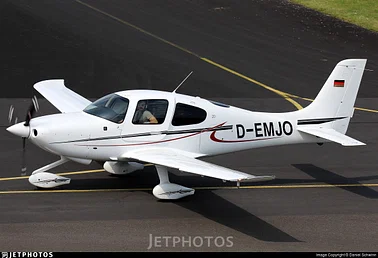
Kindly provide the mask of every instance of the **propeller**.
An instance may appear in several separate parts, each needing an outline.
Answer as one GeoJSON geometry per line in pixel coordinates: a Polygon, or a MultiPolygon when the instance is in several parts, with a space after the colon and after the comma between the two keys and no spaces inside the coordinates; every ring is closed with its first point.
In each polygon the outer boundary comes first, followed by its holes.
{"type": "Polygon", "coordinates": [[[39,107],[38,102],[36,96],[33,96],[32,101],[32,102],[29,107],[27,113],[25,120],[24,126],[29,126],[30,122],[30,121],[33,117],[35,113],[35,112],[39,110],[39,107]]]}
{"type": "MultiPolygon", "coordinates": [[[[27,111],[27,112],[24,124],[25,127],[29,127],[31,119],[33,118],[35,114],[39,109],[39,105],[36,96],[33,96],[32,101],[27,111]]],[[[27,168],[26,165],[26,141],[27,137],[22,137],[22,160],[21,175],[26,175],[27,168]]],[[[15,108],[11,104],[8,116],[8,120],[11,125],[15,108]]],[[[14,124],[16,124],[18,119],[19,118],[15,117],[14,124]]]]}
{"type": "MultiPolygon", "coordinates": [[[[34,116],[35,113],[39,110],[39,106],[38,101],[35,95],[32,98],[32,102],[29,107],[27,111],[27,114],[25,120],[24,126],[28,126],[30,125],[30,121],[34,116]]],[[[26,175],[27,168],[26,165],[26,139],[28,138],[23,137],[22,140],[23,141],[22,146],[23,146],[22,151],[22,162],[21,175],[26,175]]]]}

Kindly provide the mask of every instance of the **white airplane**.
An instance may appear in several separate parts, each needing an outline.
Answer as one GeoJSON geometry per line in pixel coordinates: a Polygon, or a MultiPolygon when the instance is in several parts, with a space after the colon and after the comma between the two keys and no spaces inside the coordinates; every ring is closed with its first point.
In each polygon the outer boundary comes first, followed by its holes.
{"type": "Polygon", "coordinates": [[[234,182],[239,186],[241,182],[254,182],[274,179],[274,176],[258,176],[208,163],[198,158],[262,147],[291,144],[335,142],[345,146],[357,146],[366,144],[345,135],[354,110],[354,105],[367,60],[363,59],[347,59],[337,64],[314,101],[304,109],[283,113],[255,112],[200,98],[176,93],[178,87],[172,92],[149,90],[129,90],[112,93],[92,102],[65,87],[63,79],[47,80],[36,83],[33,87],[62,113],[31,118],[33,114],[38,108],[38,102],[34,99],[25,122],[17,123],[7,128],[8,131],[30,141],[45,150],[61,157],[58,161],[33,171],[29,179],[30,184],[42,188],[50,188],[70,183],[71,179],[46,172],[68,161],[73,161],[84,164],[89,164],[93,161],[103,162],[103,168],[108,172],[114,174],[127,174],[144,168],[144,164],[149,163],[155,165],[160,181],[153,189],[154,196],[160,199],[178,199],[195,193],[193,189],[169,182],[168,170],[174,169],[203,176],[234,182]]]}

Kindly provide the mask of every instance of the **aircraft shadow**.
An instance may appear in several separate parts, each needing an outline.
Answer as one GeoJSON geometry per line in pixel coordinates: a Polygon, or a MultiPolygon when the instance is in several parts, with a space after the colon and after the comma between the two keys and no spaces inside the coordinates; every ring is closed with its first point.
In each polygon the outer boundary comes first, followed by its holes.
{"type": "MultiPolygon", "coordinates": [[[[336,185],[340,188],[353,193],[367,198],[376,199],[378,198],[378,192],[372,189],[361,184],[359,181],[366,180],[370,180],[377,179],[378,175],[376,176],[358,177],[354,177],[350,178],[342,176],[330,171],[316,166],[312,164],[292,164],[292,166],[298,169],[307,174],[315,179],[315,182],[323,182],[332,185],[336,185]],[[357,186],[355,187],[347,186],[343,187],[338,184],[353,184],[357,186]]],[[[289,179],[290,183],[293,183],[293,180],[289,179]]]]}
{"type": "MultiPolygon", "coordinates": [[[[189,196],[185,198],[173,201],[169,201],[184,208],[197,213],[206,218],[262,241],[277,242],[302,242],[261,219],[232,203],[219,196],[212,191],[208,190],[197,190],[193,196],[189,196]]],[[[135,173],[122,177],[107,176],[106,180],[97,178],[72,180],[69,188],[80,189],[105,189],[148,188],[153,188],[158,182],[158,178],[149,173],[147,174],[135,173]]],[[[184,178],[170,174],[171,182],[180,183],[190,187],[201,181],[203,185],[211,185],[213,181],[217,183],[217,180],[207,180],[200,177],[192,176],[184,178]]],[[[152,190],[143,191],[152,195],[152,190]]],[[[155,175],[156,171],[151,171],[155,175]]],[[[149,169],[144,172],[150,172],[149,169]]],[[[164,200],[158,200],[164,202],[164,200]]]]}
{"type": "Polygon", "coordinates": [[[74,178],[68,186],[63,185],[61,189],[73,189],[77,190],[98,189],[128,189],[153,188],[158,181],[154,178],[149,177],[142,177],[136,174],[129,174],[131,175],[119,176],[106,175],[101,178],[85,178],[78,179],[74,178]]]}
{"type": "MultiPolygon", "coordinates": [[[[275,242],[302,242],[245,210],[219,196],[211,190],[197,190],[193,196],[174,201],[169,201],[184,208],[197,213],[206,218],[235,230],[242,233],[262,241],[275,242]]],[[[358,181],[367,180],[373,180],[378,178],[378,176],[366,176],[350,178],[341,176],[335,173],[316,166],[312,164],[293,164],[294,167],[309,175],[315,179],[276,179],[271,182],[275,185],[278,184],[282,185],[286,184],[305,183],[316,183],[323,182],[331,185],[346,184],[355,184],[359,187],[347,187],[337,186],[340,188],[367,198],[378,198],[378,193],[370,188],[362,185],[358,181]]],[[[126,188],[152,188],[159,182],[154,168],[146,168],[143,172],[117,177],[107,175],[106,180],[100,179],[91,179],[73,180],[70,186],[77,189],[99,188],[97,189],[108,188],[113,189],[117,188],[121,189],[126,188]]],[[[171,181],[176,183],[185,185],[189,187],[197,186],[219,186],[219,181],[195,176],[191,176],[183,177],[170,174],[171,181]]],[[[152,194],[150,190],[146,190],[145,192],[152,194]]],[[[259,184],[264,185],[264,183],[259,184]]]]}
{"type": "Polygon", "coordinates": [[[212,191],[202,190],[203,191],[197,190],[196,193],[188,198],[179,200],[174,203],[184,208],[197,213],[206,218],[250,236],[262,241],[277,242],[301,242],[293,237],[270,224],[232,203],[219,196],[212,191]]]}

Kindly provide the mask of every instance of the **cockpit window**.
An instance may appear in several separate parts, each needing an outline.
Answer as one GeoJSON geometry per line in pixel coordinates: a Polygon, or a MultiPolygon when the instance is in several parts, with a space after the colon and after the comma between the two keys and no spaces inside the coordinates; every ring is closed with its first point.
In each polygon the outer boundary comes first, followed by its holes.
{"type": "Polygon", "coordinates": [[[134,124],[161,124],[164,122],[166,115],[168,107],[168,101],[164,99],[148,99],[144,100],[140,100],[137,104],[137,105],[132,122],[134,124]]]}
{"type": "Polygon", "coordinates": [[[181,103],[177,103],[175,111],[172,122],[172,125],[177,126],[182,126],[187,125],[198,124],[202,122],[206,119],[207,115],[206,111],[200,108],[193,106],[181,103]]]}
{"type": "Polygon", "coordinates": [[[117,123],[122,123],[125,117],[129,104],[129,100],[116,94],[109,94],[95,101],[85,108],[84,111],[85,112],[92,115],[103,118],[110,121],[117,123]]]}

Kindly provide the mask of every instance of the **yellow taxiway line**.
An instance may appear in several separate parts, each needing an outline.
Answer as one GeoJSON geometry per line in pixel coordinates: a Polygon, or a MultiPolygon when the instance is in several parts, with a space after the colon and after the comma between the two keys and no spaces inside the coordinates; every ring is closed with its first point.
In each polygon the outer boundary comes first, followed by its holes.
{"type": "MultiPolygon", "coordinates": [[[[247,186],[242,186],[238,187],[236,186],[219,186],[197,187],[193,187],[193,189],[198,190],[211,190],[246,189],[288,189],[321,188],[333,188],[356,187],[378,187],[378,183],[373,183],[371,184],[309,184],[287,185],[269,185],[247,186]]],[[[122,189],[82,189],[50,190],[18,190],[0,191],[0,194],[23,194],[46,193],[85,193],[108,192],[116,192],[139,191],[152,191],[153,188],[126,188],[122,189]]]]}
{"type": "MultiPolygon", "coordinates": [[[[302,97],[287,93],[288,95],[289,96],[293,98],[301,99],[306,101],[310,101],[310,102],[314,101],[314,99],[308,98],[306,98],[302,97]]],[[[367,112],[378,113],[378,110],[363,108],[358,107],[354,107],[354,109],[367,112]]]]}
{"type": "MultiPolygon", "coordinates": [[[[88,170],[80,171],[70,172],[54,173],[57,175],[62,175],[60,176],[69,175],[74,175],[83,174],[94,173],[105,172],[105,170],[103,169],[97,169],[95,170],[88,170]]],[[[14,177],[0,178],[0,181],[4,181],[17,180],[25,179],[29,178],[30,174],[29,176],[20,176],[14,177]]],[[[154,164],[146,164],[143,166],[148,167],[146,166],[151,166],[154,164]]]]}
{"type": "Polygon", "coordinates": [[[298,109],[302,109],[303,107],[289,96],[290,95],[286,93],[273,88],[255,80],[248,77],[226,67],[211,60],[201,56],[187,49],[167,40],[160,37],[141,28],[101,10],[89,4],[83,2],[79,0],[76,0],[76,2],[89,8],[110,18],[115,20],[136,30],[141,32],[169,45],[180,50],[196,57],[206,62],[223,70],[231,73],[241,78],[245,79],[279,95],[294,105],[298,109]]]}
{"type": "MultiPolygon", "coordinates": [[[[361,184],[355,183],[357,184],[305,184],[283,185],[263,185],[241,186],[216,186],[192,187],[197,190],[211,190],[234,189],[290,189],[313,188],[324,188],[347,187],[378,187],[378,183],[366,184],[361,184]]],[[[39,190],[16,190],[0,191],[0,194],[16,194],[39,193],[82,193],[105,192],[114,192],[137,191],[152,191],[152,188],[124,188],[120,189],[73,189],[39,190]]],[[[96,170],[89,170],[70,172],[57,173],[57,175],[74,175],[94,173],[105,172],[105,169],[98,169],[96,170]]],[[[26,179],[30,176],[20,176],[18,177],[0,178],[0,181],[6,181],[15,180],[26,179]]],[[[150,166],[153,164],[147,164],[144,166],[150,166]]]]}
{"type": "MultiPolygon", "coordinates": [[[[180,50],[196,57],[207,63],[217,67],[255,84],[277,94],[282,97],[287,101],[294,105],[298,109],[304,108],[297,102],[292,98],[295,98],[310,101],[314,100],[307,98],[298,96],[285,92],[276,89],[260,82],[244,75],[211,60],[201,56],[198,54],[191,51],[172,42],[162,38],[135,25],[134,25],[115,16],[108,13],[80,0],[76,0],[76,2],[108,17],[130,27],[134,29],[152,37],[171,46],[180,50]]],[[[362,108],[355,107],[355,109],[363,111],[368,112],[378,113],[378,110],[362,108]]]]}
{"type": "MultiPolygon", "coordinates": [[[[97,169],[99,170],[88,170],[82,171],[70,172],[56,173],[56,175],[74,175],[81,174],[94,173],[103,172],[106,170],[102,169],[97,169]]],[[[0,178],[0,181],[6,181],[15,180],[26,179],[30,177],[28,176],[20,176],[16,177],[12,177],[4,178],[0,178]]]]}
{"type": "MultiPolygon", "coordinates": [[[[284,189],[317,188],[322,188],[345,187],[378,187],[378,183],[376,184],[305,184],[283,185],[259,185],[233,186],[210,186],[192,187],[196,190],[211,190],[234,189],[284,189]]],[[[0,194],[16,194],[39,193],[85,193],[108,192],[117,192],[140,191],[152,191],[152,188],[120,188],[116,189],[85,189],[49,190],[18,190],[0,191],[0,194]]],[[[93,170],[87,170],[70,172],[56,173],[58,175],[77,175],[95,173],[105,172],[105,169],[95,169],[93,170]]],[[[30,176],[20,176],[16,177],[6,177],[0,178],[0,181],[7,181],[23,179],[26,179],[30,176]]],[[[147,164],[144,166],[150,166],[153,164],[147,164]]]]}

